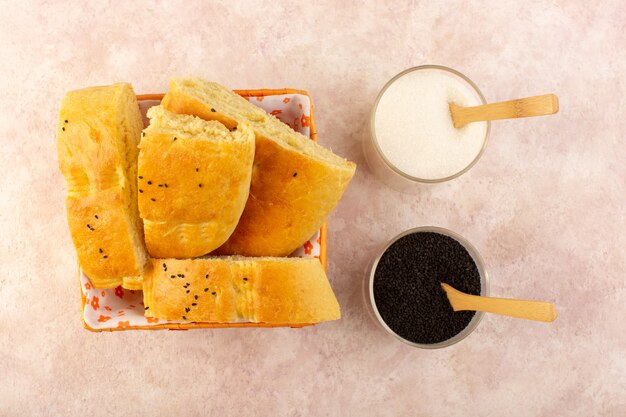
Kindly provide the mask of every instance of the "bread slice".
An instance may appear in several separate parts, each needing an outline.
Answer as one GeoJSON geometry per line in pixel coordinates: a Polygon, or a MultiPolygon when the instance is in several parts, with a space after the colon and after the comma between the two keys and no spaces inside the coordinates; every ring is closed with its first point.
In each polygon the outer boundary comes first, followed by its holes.
{"type": "Polygon", "coordinates": [[[144,306],[146,316],[162,319],[196,322],[238,323],[260,323],[278,325],[312,324],[341,318],[339,306],[319,260],[300,258],[274,258],[214,257],[184,260],[168,259],[152,259],[144,278],[144,306]]]}
{"type": "Polygon", "coordinates": [[[183,78],[171,80],[169,89],[161,104],[169,110],[177,113],[192,114],[207,120],[217,120],[230,128],[243,121],[250,124],[256,136],[256,147],[249,199],[239,223],[232,236],[216,253],[227,255],[233,254],[251,256],[284,256],[289,254],[309,239],[321,226],[338,202],[355,172],[356,165],[322,147],[228,89],[218,84],[195,78],[183,78]]]}
{"type": "Polygon", "coordinates": [[[146,243],[150,256],[157,257],[189,258],[207,254],[224,243],[233,232],[243,211],[248,198],[254,153],[254,133],[246,123],[240,123],[232,133],[222,124],[216,121],[206,121],[194,116],[171,113],[160,106],[149,108],[150,125],[144,131],[140,145],[139,166],[139,209],[144,222],[146,243]]]}
{"type": "Polygon", "coordinates": [[[81,267],[94,286],[100,288],[111,288],[121,285],[129,289],[140,289],[143,270],[147,260],[143,239],[142,225],[137,206],[137,147],[143,125],[136,97],[130,84],[119,83],[110,86],[94,87],[68,92],[62,100],[57,133],[57,146],[60,169],[67,182],[68,190],[66,203],[68,222],[81,267]]]}

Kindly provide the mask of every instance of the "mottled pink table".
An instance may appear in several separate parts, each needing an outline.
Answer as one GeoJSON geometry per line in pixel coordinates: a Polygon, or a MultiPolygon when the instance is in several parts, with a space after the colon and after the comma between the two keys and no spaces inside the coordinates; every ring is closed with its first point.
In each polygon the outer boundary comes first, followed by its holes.
{"type": "Polygon", "coordinates": [[[168,2],[164,4],[121,2],[64,5],[60,2],[4,1],[0,18],[0,119],[1,154],[0,203],[0,415],[110,415],[471,416],[626,416],[626,217],[626,100],[626,4],[617,0],[592,5],[585,1],[499,1],[479,2],[387,1],[368,6],[338,0],[327,2],[168,2]],[[64,183],[57,169],[54,137],[58,103],[66,89],[129,80],[140,93],[164,91],[171,75],[196,74],[236,88],[287,87],[309,89],[315,103],[320,142],[360,164],[356,178],[330,220],[329,275],[342,307],[343,320],[301,330],[259,329],[93,334],[81,329],[74,254],[64,217],[64,183]],[[399,194],[374,180],[365,164],[360,147],[372,103],[380,87],[399,70],[423,63],[445,64],[464,72],[478,84],[489,101],[553,92],[560,96],[561,112],[553,117],[494,123],[487,152],[471,172],[448,184],[422,187],[416,195],[399,194]],[[457,346],[437,351],[417,351],[385,335],[365,314],[360,285],[368,262],[382,243],[406,228],[431,224],[450,228],[467,237],[484,254],[494,295],[556,301],[561,316],[551,325],[487,315],[475,333],[457,346]]]}

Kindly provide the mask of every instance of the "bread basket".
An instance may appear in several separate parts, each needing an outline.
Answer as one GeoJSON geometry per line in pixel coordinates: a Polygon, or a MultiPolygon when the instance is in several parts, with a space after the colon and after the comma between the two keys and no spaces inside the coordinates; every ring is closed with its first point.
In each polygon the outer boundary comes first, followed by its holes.
{"type": "MultiPolygon", "coordinates": [[[[161,329],[178,330],[205,328],[270,327],[283,327],[285,326],[260,323],[226,323],[180,322],[166,321],[144,317],[143,310],[142,292],[124,289],[120,287],[112,289],[97,289],[92,286],[89,280],[79,268],[78,272],[81,300],[81,312],[84,328],[94,332],[130,330],[157,330],[161,329]]],[[[315,125],[312,101],[306,91],[293,89],[256,89],[254,90],[235,90],[238,94],[272,114],[312,140],[317,142],[317,133],[315,125]]],[[[326,270],[327,252],[327,226],[325,222],[318,233],[292,254],[293,256],[314,257],[319,259],[326,270]]],[[[148,108],[159,103],[165,94],[146,94],[137,96],[146,123],[145,115],[148,108]]],[[[309,324],[289,325],[289,327],[303,327],[309,324]]]]}

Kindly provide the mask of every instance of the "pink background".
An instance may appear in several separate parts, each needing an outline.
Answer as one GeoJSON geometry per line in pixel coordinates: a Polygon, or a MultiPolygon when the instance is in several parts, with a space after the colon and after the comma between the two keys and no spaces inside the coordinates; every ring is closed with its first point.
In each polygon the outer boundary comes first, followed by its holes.
{"type": "Polygon", "coordinates": [[[0,27],[0,137],[2,141],[0,188],[0,415],[141,415],[440,416],[626,416],[626,327],[625,323],[626,231],[626,115],[626,7],[623,1],[485,1],[348,2],[336,0],[309,2],[126,2],[75,3],[19,1],[2,3],[0,27]],[[55,149],[55,127],[59,100],[67,89],[129,80],[140,93],[162,92],[173,75],[195,74],[237,88],[308,88],[314,101],[320,142],[360,164],[359,172],[330,220],[328,273],[343,310],[343,320],[300,330],[272,329],[90,333],[81,328],[74,253],[64,217],[64,182],[58,170],[55,149]],[[447,184],[422,187],[417,195],[400,194],[375,180],[364,163],[360,142],[367,134],[367,117],[377,92],[390,77],[407,67],[428,63],[444,64],[473,78],[490,102],[550,92],[558,93],[562,110],[555,117],[496,122],[483,159],[467,174],[447,184]],[[480,250],[486,262],[494,295],[555,301],[561,316],[551,325],[494,316],[486,316],[475,333],[456,346],[437,351],[414,350],[389,337],[367,317],[360,285],[368,262],[379,247],[400,231],[423,224],[448,227],[467,237],[480,250]]]}

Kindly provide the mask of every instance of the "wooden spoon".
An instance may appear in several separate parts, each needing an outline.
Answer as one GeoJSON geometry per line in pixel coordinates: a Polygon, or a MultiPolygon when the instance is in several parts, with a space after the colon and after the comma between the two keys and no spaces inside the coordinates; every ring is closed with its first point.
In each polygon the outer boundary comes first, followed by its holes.
{"type": "Polygon", "coordinates": [[[455,128],[460,128],[469,123],[480,121],[507,119],[528,117],[535,116],[549,115],[557,113],[559,108],[557,95],[551,94],[537,96],[470,107],[461,107],[449,102],[449,106],[455,128]]]}
{"type": "Polygon", "coordinates": [[[547,322],[551,322],[555,320],[557,316],[556,308],[552,303],[511,299],[496,298],[479,296],[472,295],[461,292],[447,284],[441,283],[442,287],[446,293],[449,301],[454,311],[470,310],[487,312],[519,318],[547,322]]]}

